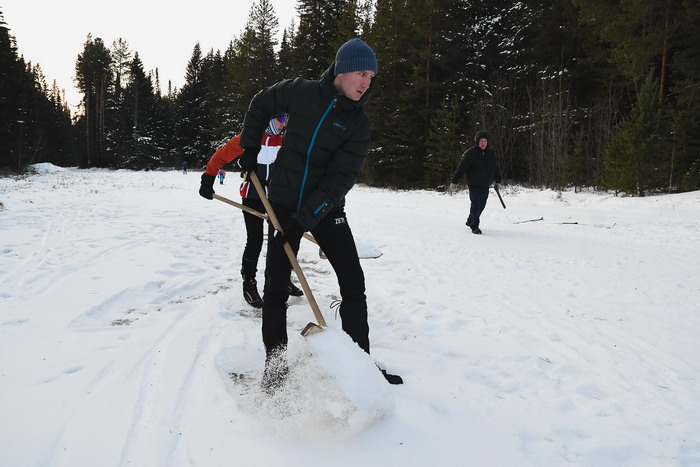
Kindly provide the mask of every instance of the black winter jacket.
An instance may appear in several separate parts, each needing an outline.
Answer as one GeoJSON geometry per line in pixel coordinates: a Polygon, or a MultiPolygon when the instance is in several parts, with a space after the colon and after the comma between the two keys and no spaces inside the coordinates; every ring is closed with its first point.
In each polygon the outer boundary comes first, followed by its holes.
{"type": "Polygon", "coordinates": [[[362,106],[368,99],[374,82],[357,103],[338,93],[333,84],[335,63],[317,81],[301,79],[285,80],[261,91],[253,98],[246,113],[240,145],[246,152],[259,150],[262,135],[271,117],[276,114],[287,113],[289,117],[281,148],[277,156],[269,187],[269,197],[274,203],[297,210],[292,216],[305,230],[312,230],[329,211],[343,208],[345,196],[354,185],[364,165],[370,147],[371,123],[362,106]]]}
{"type": "Polygon", "coordinates": [[[478,146],[474,146],[464,153],[461,161],[452,178],[452,183],[457,184],[463,175],[467,173],[467,185],[471,187],[480,188],[488,188],[492,182],[501,183],[501,175],[496,162],[494,151],[489,147],[482,151],[478,146]]]}

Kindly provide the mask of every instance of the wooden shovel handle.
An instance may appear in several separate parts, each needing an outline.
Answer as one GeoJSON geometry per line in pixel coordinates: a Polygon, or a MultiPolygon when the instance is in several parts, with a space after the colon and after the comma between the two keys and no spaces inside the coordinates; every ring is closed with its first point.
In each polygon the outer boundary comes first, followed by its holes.
{"type": "MultiPolygon", "coordinates": [[[[320,326],[327,326],[325,320],[322,315],[308,283],[292,249],[288,242],[285,242],[283,246],[291,265],[297,276],[308,301],[311,307],[313,313],[320,326]]],[[[275,229],[283,232],[282,228],[279,222],[260,182],[255,172],[250,172],[250,177],[255,187],[262,202],[269,219],[275,229]]],[[[275,241],[273,238],[267,241],[275,241]]]]}
{"type": "MultiPolygon", "coordinates": [[[[248,213],[258,217],[264,220],[268,220],[267,214],[258,211],[254,209],[232,200],[214,193],[213,198],[238,208],[248,213]]],[[[318,245],[316,239],[309,232],[305,232],[303,237],[315,244],[318,245]]]]}

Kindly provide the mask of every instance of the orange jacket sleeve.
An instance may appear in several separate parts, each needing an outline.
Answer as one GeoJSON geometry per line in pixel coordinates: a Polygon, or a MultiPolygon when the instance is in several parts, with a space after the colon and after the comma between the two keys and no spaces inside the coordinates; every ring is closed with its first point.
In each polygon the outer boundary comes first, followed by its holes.
{"type": "Polygon", "coordinates": [[[244,152],[240,145],[240,135],[236,135],[223,146],[218,149],[211,157],[208,163],[207,163],[205,172],[210,175],[216,176],[223,165],[233,160],[239,156],[244,152]]]}

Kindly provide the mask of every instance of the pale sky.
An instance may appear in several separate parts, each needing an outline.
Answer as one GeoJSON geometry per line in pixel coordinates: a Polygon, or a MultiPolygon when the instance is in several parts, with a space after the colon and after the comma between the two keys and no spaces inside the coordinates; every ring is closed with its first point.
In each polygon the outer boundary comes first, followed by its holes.
{"type": "MultiPolygon", "coordinates": [[[[122,0],[114,3],[94,0],[0,0],[0,9],[11,35],[15,37],[19,53],[27,62],[40,63],[49,88],[55,79],[59,88],[65,90],[68,103],[74,111],[81,98],[73,83],[75,64],[89,33],[95,38],[100,37],[109,49],[116,38],[123,38],[129,45],[131,50],[138,52],[146,72],[158,69],[162,91],[166,93],[169,80],[178,89],[184,84],[185,69],[197,41],[205,54],[212,49],[224,52],[234,37],[239,37],[255,0],[198,0],[191,2],[156,0],[122,0]]],[[[296,18],[296,0],[270,0],[279,21],[278,34],[280,40],[282,31],[296,18]]]]}

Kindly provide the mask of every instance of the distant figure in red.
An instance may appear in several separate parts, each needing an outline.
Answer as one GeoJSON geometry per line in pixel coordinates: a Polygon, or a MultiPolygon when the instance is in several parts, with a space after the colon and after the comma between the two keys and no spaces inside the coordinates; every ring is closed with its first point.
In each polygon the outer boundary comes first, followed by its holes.
{"type": "Polygon", "coordinates": [[[223,169],[221,169],[218,171],[219,181],[220,179],[220,184],[223,184],[226,173],[223,169]]]}

